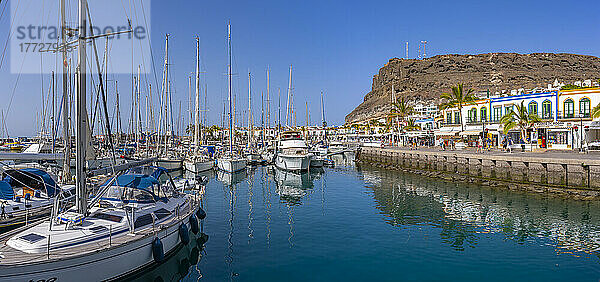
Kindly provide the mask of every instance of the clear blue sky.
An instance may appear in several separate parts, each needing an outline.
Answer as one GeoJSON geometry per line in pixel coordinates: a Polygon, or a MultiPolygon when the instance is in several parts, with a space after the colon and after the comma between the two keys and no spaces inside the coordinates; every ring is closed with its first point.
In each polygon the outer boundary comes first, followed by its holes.
{"type": "MultiPolygon", "coordinates": [[[[373,76],[391,57],[404,57],[405,41],[410,41],[410,57],[416,57],[416,46],[420,40],[428,40],[427,56],[452,53],[516,52],[521,53],[544,52],[562,52],[600,56],[600,3],[596,0],[567,2],[554,0],[512,1],[433,1],[429,0],[411,1],[152,1],[152,45],[159,73],[164,52],[164,33],[171,33],[172,72],[176,90],[175,101],[183,100],[183,108],[187,110],[187,75],[194,70],[195,47],[194,36],[199,35],[209,97],[210,121],[219,124],[226,87],[226,24],[229,19],[232,25],[235,80],[234,84],[240,107],[247,108],[247,70],[253,72],[254,110],[257,116],[260,110],[258,100],[266,85],[265,71],[268,65],[271,70],[271,94],[275,116],[277,88],[281,88],[282,96],[286,92],[289,66],[293,63],[295,98],[298,124],[305,124],[305,101],[308,101],[313,123],[320,121],[320,90],[326,91],[326,113],[329,124],[342,124],[345,115],[361,102],[365,94],[370,90],[373,76]]],[[[11,135],[31,135],[35,133],[35,117],[40,108],[40,75],[22,75],[16,85],[18,75],[9,73],[9,62],[5,59],[0,68],[1,98],[0,108],[6,111],[14,86],[15,94],[7,119],[11,135]]],[[[8,38],[9,18],[5,13],[0,20],[0,37],[3,44],[8,38]]],[[[118,76],[121,93],[128,93],[128,76],[118,76]]],[[[129,98],[122,98],[123,117],[128,117],[129,98]]]]}

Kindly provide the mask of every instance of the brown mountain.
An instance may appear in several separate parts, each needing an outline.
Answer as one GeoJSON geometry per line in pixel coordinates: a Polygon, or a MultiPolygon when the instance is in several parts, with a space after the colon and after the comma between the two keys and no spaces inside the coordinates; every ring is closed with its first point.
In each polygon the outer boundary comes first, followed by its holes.
{"type": "Polygon", "coordinates": [[[404,96],[415,100],[432,100],[437,101],[441,93],[451,91],[451,87],[459,83],[464,83],[466,88],[472,88],[476,91],[485,91],[489,89],[491,93],[498,91],[522,88],[531,89],[538,87],[545,87],[556,79],[564,83],[571,83],[578,80],[588,79],[597,80],[600,76],[600,58],[592,56],[569,54],[537,53],[529,54],[502,53],[490,53],[475,55],[439,55],[421,60],[392,58],[373,78],[372,90],[364,96],[364,101],[344,118],[348,123],[384,115],[389,112],[391,99],[391,89],[393,84],[396,92],[396,97],[404,96]]]}

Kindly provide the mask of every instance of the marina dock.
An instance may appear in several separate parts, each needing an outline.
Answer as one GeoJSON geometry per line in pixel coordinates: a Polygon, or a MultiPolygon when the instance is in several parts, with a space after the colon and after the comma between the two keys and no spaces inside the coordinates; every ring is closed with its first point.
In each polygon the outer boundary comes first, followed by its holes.
{"type": "Polygon", "coordinates": [[[450,180],[467,180],[484,184],[497,185],[505,185],[509,187],[537,192],[579,196],[590,199],[600,197],[600,160],[593,155],[570,153],[550,153],[546,154],[534,153],[513,153],[513,154],[490,152],[479,154],[463,151],[410,150],[397,148],[377,148],[361,147],[357,158],[360,162],[400,169],[404,169],[423,172],[427,171],[430,176],[441,177],[450,180]]]}

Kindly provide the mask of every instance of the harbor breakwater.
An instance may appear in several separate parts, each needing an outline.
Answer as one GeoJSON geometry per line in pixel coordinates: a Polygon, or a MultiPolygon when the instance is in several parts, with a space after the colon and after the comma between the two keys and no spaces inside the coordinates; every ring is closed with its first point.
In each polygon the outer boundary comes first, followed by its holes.
{"type": "Polygon", "coordinates": [[[427,151],[396,149],[361,147],[356,158],[359,165],[363,163],[386,168],[408,171],[430,177],[440,178],[448,181],[465,182],[500,187],[508,189],[552,194],[554,195],[587,200],[595,200],[600,199],[600,160],[596,159],[556,158],[509,155],[476,154],[440,151],[427,151]]]}

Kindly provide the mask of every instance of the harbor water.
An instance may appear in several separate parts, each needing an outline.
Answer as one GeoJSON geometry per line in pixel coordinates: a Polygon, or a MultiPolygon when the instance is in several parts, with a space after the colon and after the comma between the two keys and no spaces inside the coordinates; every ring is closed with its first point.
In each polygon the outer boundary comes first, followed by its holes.
{"type": "MultiPolygon", "coordinates": [[[[355,167],[349,157],[338,161],[337,167],[303,174],[288,173],[268,167],[259,167],[237,175],[213,173],[207,186],[203,205],[208,214],[203,224],[203,231],[210,236],[197,264],[177,265],[147,274],[144,279],[149,280],[159,276],[165,281],[349,281],[449,280],[458,281],[567,281],[597,281],[600,277],[600,260],[596,251],[600,246],[600,208],[597,202],[569,200],[441,181],[412,174],[369,167],[355,167]]],[[[186,253],[173,260],[190,257],[186,253]]]]}

